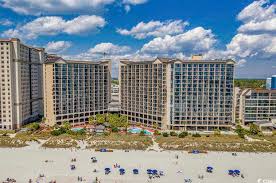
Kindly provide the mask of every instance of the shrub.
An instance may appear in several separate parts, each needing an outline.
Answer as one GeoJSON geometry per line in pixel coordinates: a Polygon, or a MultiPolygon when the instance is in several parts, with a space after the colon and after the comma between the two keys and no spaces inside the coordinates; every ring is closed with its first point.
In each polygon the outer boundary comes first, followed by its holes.
{"type": "Polygon", "coordinates": [[[165,131],[162,135],[164,136],[162,137],[168,137],[170,135],[166,132],[165,131]]]}
{"type": "Polygon", "coordinates": [[[170,132],[170,136],[177,136],[178,134],[176,132],[172,131],[170,132]]]}
{"type": "Polygon", "coordinates": [[[33,123],[31,123],[27,125],[27,128],[31,130],[31,131],[35,131],[39,129],[40,127],[39,123],[35,122],[33,123]]]}
{"type": "Polygon", "coordinates": [[[144,136],[146,134],[144,130],[141,130],[140,132],[140,136],[144,136]]]}
{"type": "Polygon", "coordinates": [[[245,138],[246,130],[245,130],[239,125],[238,124],[235,130],[235,131],[238,135],[240,138],[245,138]]]}
{"type": "Polygon", "coordinates": [[[154,135],[161,135],[160,131],[156,130],[154,131],[154,135]]]}
{"type": "Polygon", "coordinates": [[[254,124],[250,124],[249,134],[250,133],[252,135],[258,135],[260,132],[260,130],[258,126],[254,124]]]}
{"type": "Polygon", "coordinates": [[[220,136],[221,135],[221,131],[219,129],[215,129],[214,132],[214,136],[220,136]]]}
{"type": "Polygon", "coordinates": [[[56,136],[58,136],[66,133],[68,133],[66,132],[71,133],[65,129],[66,128],[60,127],[59,129],[51,131],[51,135],[56,136]]]}
{"type": "Polygon", "coordinates": [[[196,134],[192,134],[192,137],[200,137],[202,136],[198,133],[194,133],[196,134]]]}
{"type": "Polygon", "coordinates": [[[188,136],[188,132],[182,132],[177,136],[180,138],[186,138],[184,137],[188,136]]]}
{"type": "Polygon", "coordinates": [[[108,132],[104,132],[104,134],[103,132],[104,136],[109,136],[111,134],[108,132]]]}
{"type": "Polygon", "coordinates": [[[115,133],[119,132],[119,128],[117,127],[112,127],[112,132],[117,132],[115,133]]]}

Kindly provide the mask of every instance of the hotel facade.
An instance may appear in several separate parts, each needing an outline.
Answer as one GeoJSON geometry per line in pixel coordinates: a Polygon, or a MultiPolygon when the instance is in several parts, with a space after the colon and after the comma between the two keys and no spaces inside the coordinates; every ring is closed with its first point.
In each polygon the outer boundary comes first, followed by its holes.
{"type": "Polygon", "coordinates": [[[19,39],[13,38],[11,39],[0,39],[0,129],[8,130],[20,128],[23,124],[37,120],[43,116],[43,106],[42,65],[45,59],[44,49],[36,48],[23,44],[19,39]]]}
{"type": "Polygon", "coordinates": [[[159,58],[149,61],[137,61],[123,60],[120,62],[119,73],[120,92],[121,114],[127,115],[131,123],[140,123],[146,126],[155,127],[163,129],[202,131],[211,131],[215,129],[229,130],[233,122],[233,80],[234,66],[235,62],[232,60],[201,60],[201,58],[195,57],[191,60],[186,60],[159,58]]]}
{"type": "Polygon", "coordinates": [[[274,118],[276,118],[276,90],[256,89],[245,89],[235,88],[235,99],[236,103],[235,105],[236,111],[235,115],[237,121],[238,119],[241,124],[246,125],[247,125],[251,123],[269,121],[274,118]]]}
{"type": "Polygon", "coordinates": [[[79,61],[65,60],[60,57],[49,55],[44,65],[44,111],[46,120],[46,124],[52,126],[56,124],[60,125],[64,122],[67,121],[74,125],[85,123],[89,121],[89,117],[99,113],[102,114],[108,112],[108,104],[110,103],[111,93],[111,62],[108,60],[99,62],[85,61],[79,61]]]}

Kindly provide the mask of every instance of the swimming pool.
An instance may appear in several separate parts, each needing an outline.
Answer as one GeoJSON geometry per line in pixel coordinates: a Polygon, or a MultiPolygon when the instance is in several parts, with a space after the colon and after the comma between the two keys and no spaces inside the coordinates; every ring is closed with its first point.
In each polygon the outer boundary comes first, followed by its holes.
{"type": "Polygon", "coordinates": [[[148,130],[140,128],[135,127],[128,130],[128,132],[135,134],[137,134],[141,133],[142,129],[144,131],[145,135],[152,135],[152,132],[148,130]]]}
{"type": "Polygon", "coordinates": [[[84,128],[79,127],[77,128],[73,128],[71,129],[72,131],[77,132],[83,129],[84,128]]]}

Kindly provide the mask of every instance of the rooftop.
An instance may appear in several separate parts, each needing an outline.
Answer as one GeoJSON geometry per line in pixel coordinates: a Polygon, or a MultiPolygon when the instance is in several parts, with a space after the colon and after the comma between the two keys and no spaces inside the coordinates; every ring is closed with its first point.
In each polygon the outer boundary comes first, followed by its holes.
{"type": "Polygon", "coordinates": [[[97,61],[92,61],[76,60],[68,60],[64,59],[60,56],[51,54],[48,54],[46,59],[45,64],[51,64],[55,63],[62,64],[96,64],[94,65],[99,64],[108,64],[112,61],[108,59],[97,61]]]}
{"type": "Polygon", "coordinates": [[[133,60],[125,59],[121,60],[120,63],[125,64],[152,64],[157,61],[160,61],[162,63],[173,63],[177,62],[184,63],[207,63],[205,62],[212,63],[229,63],[234,64],[235,62],[234,60],[230,59],[224,60],[220,59],[210,60],[183,60],[175,58],[169,58],[157,57],[156,59],[150,60],[137,61],[133,60]]]}

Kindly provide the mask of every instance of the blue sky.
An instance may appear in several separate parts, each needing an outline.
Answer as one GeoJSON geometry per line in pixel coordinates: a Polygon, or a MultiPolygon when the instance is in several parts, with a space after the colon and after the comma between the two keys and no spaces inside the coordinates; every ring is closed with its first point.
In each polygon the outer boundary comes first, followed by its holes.
{"type": "Polygon", "coordinates": [[[118,72],[118,62],[120,58],[148,59],[158,56],[175,57],[187,59],[193,54],[202,53],[206,59],[225,58],[233,58],[237,63],[235,76],[239,78],[264,78],[276,73],[276,6],[275,1],[262,0],[258,1],[244,0],[170,0],[53,0],[0,0],[0,37],[18,37],[28,44],[46,48],[48,52],[56,53],[65,57],[85,60],[100,59],[99,52],[107,52],[109,58],[113,59],[113,76],[116,77],[118,72]]]}

